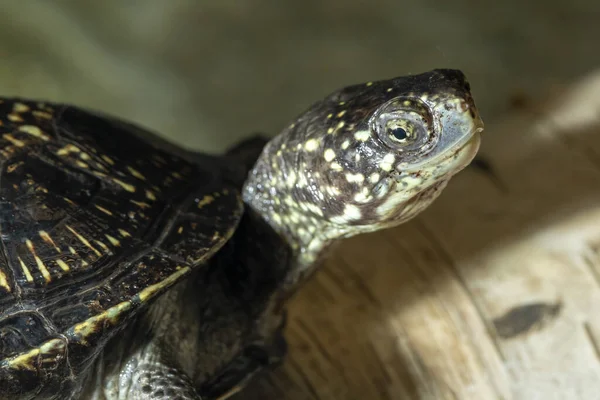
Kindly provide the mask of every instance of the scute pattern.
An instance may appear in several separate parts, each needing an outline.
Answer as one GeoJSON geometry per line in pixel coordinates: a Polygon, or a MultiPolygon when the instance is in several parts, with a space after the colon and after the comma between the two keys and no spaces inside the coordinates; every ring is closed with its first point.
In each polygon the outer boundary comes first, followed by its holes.
{"type": "Polygon", "coordinates": [[[42,391],[54,391],[68,383],[63,369],[66,355],[71,374],[75,374],[93,359],[96,349],[109,339],[138,309],[188,273],[227,240],[237,225],[242,212],[241,198],[235,188],[226,185],[216,171],[204,169],[164,149],[157,137],[135,126],[73,107],[13,99],[0,99],[0,339],[0,383],[7,382],[6,389],[0,388],[0,398],[24,387],[37,388],[42,391]],[[53,364],[43,357],[54,358],[56,374],[47,368],[53,364]]]}

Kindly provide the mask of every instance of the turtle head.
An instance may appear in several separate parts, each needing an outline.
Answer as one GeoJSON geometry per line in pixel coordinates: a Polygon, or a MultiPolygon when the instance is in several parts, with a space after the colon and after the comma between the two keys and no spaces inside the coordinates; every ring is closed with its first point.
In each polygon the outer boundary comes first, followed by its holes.
{"type": "Polygon", "coordinates": [[[479,133],[484,129],[471,95],[470,88],[462,72],[455,70],[435,70],[426,73],[345,87],[312,106],[265,146],[244,187],[244,200],[277,230],[286,236],[293,246],[317,248],[322,244],[340,238],[397,225],[413,217],[426,208],[440,193],[450,178],[470,163],[479,148],[479,133]]]}

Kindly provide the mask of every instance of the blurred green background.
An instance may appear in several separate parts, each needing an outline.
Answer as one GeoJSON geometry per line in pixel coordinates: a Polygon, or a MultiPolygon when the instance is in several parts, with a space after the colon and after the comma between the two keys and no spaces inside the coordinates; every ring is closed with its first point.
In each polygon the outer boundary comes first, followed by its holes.
{"type": "Polygon", "coordinates": [[[274,134],[305,107],[328,92],[348,84],[418,72],[437,67],[463,68],[470,79],[481,111],[488,125],[505,112],[512,96],[526,94],[534,97],[563,82],[567,82],[599,66],[600,0],[547,1],[423,0],[386,1],[330,0],[277,1],[111,0],[96,1],[0,0],[0,93],[75,103],[134,120],[190,148],[218,151],[250,132],[265,131],[274,134]]]}

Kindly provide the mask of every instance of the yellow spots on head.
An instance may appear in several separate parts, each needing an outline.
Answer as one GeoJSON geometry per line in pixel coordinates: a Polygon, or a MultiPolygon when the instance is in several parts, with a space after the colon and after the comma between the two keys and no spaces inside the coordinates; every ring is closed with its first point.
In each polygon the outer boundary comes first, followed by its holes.
{"type": "Polygon", "coordinates": [[[130,202],[135,205],[143,209],[150,208],[150,205],[148,203],[136,201],[132,199],[131,198],[130,202]]]}
{"type": "Polygon", "coordinates": [[[215,197],[211,195],[205,195],[197,204],[197,208],[201,208],[212,203],[215,199],[215,197]]]}
{"type": "Polygon", "coordinates": [[[337,196],[341,193],[337,187],[331,186],[327,186],[325,189],[326,193],[332,196],[337,196]]]}
{"type": "Polygon", "coordinates": [[[48,270],[43,262],[38,256],[35,251],[33,244],[28,238],[25,243],[26,243],[26,246],[34,258],[35,261],[39,271],[40,271],[46,282],[50,282],[51,281],[51,277],[48,270]]]}
{"type": "Polygon", "coordinates": [[[362,183],[364,180],[365,179],[363,174],[359,173],[356,174],[348,173],[346,175],[346,180],[350,183],[362,183]]]}
{"type": "Polygon", "coordinates": [[[373,82],[367,82],[366,85],[368,87],[372,86],[373,84],[373,82]]]}
{"type": "Polygon", "coordinates": [[[120,241],[112,236],[111,235],[105,234],[105,236],[113,246],[118,247],[120,246],[120,241]]]}
{"type": "Polygon", "coordinates": [[[325,161],[329,162],[333,161],[334,158],[335,160],[335,152],[331,149],[327,149],[324,151],[324,155],[325,161]]]}
{"type": "Polygon", "coordinates": [[[336,171],[342,171],[343,169],[341,165],[337,162],[333,161],[330,165],[331,168],[336,171]]]}
{"type": "Polygon", "coordinates": [[[371,131],[369,130],[361,130],[355,132],[354,137],[356,140],[364,142],[368,140],[371,136],[371,131]]]}
{"type": "Polygon", "coordinates": [[[57,253],[61,253],[61,251],[60,249],[55,243],[49,234],[45,231],[42,230],[38,232],[38,233],[42,240],[50,245],[54,248],[57,253]]]}
{"type": "Polygon", "coordinates": [[[341,111],[337,114],[338,119],[339,118],[340,118],[344,116],[346,112],[346,110],[343,110],[341,111]]]}
{"type": "Polygon", "coordinates": [[[318,148],[319,144],[319,142],[315,139],[309,139],[305,144],[305,149],[308,151],[314,151],[318,148]]]}
{"type": "Polygon", "coordinates": [[[346,104],[346,102],[344,101],[342,101],[337,104],[341,106],[342,106],[346,104]]]}
{"type": "MultiPolygon", "coordinates": [[[[80,158],[83,160],[89,160],[91,158],[88,153],[81,152],[80,154],[80,158]]],[[[102,165],[101,168],[104,168],[102,165]]]]}
{"type": "Polygon", "coordinates": [[[52,119],[52,115],[50,113],[43,111],[35,110],[31,112],[36,118],[43,119],[52,119]]]}
{"type": "Polygon", "coordinates": [[[178,234],[181,234],[183,231],[183,226],[180,226],[177,231],[178,234]]]}
{"type": "Polygon", "coordinates": [[[367,187],[363,187],[362,190],[355,195],[354,198],[355,201],[361,203],[369,201],[371,198],[369,190],[367,187]]]}
{"type": "Polygon", "coordinates": [[[327,115],[327,119],[331,119],[333,116],[333,114],[331,113],[327,115]]]}
{"type": "Polygon", "coordinates": [[[378,173],[372,173],[369,178],[369,181],[372,183],[377,183],[380,179],[380,174],[378,173]]]}
{"type": "Polygon", "coordinates": [[[24,274],[28,282],[33,282],[33,278],[28,268],[21,258],[22,257],[18,257],[19,263],[24,274]]]}
{"type": "Polygon", "coordinates": [[[343,150],[345,150],[349,147],[350,143],[350,141],[349,140],[345,140],[342,144],[341,146],[343,150]]]}
{"type": "Polygon", "coordinates": [[[92,246],[90,242],[71,227],[69,225],[65,225],[66,228],[80,241],[87,247],[91,250],[99,257],[103,256],[102,255],[96,248],[92,246]]]}
{"type": "Polygon", "coordinates": [[[135,169],[130,166],[127,166],[127,169],[130,174],[135,177],[141,180],[146,180],[145,176],[135,169]]]}
{"type": "Polygon", "coordinates": [[[76,250],[71,246],[68,247],[70,253],[74,255],[77,254],[76,250]]]}
{"type": "Polygon", "coordinates": [[[277,225],[280,225],[282,222],[282,220],[279,214],[273,214],[271,218],[277,225]]]}
{"type": "Polygon", "coordinates": [[[146,197],[147,199],[151,201],[155,201],[156,199],[155,195],[152,191],[148,190],[145,191],[146,197]]]}
{"type": "Polygon", "coordinates": [[[344,121],[340,121],[336,127],[336,131],[341,129],[345,126],[345,122],[344,121]]]}
{"type": "Polygon", "coordinates": [[[17,147],[23,147],[25,146],[25,142],[15,138],[12,134],[6,133],[7,134],[3,134],[3,138],[12,144],[17,147]]]}
{"type": "Polygon", "coordinates": [[[0,287],[4,288],[7,292],[10,292],[11,290],[6,274],[5,275],[4,271],[0,270],[0,287]]]}
{"type": "Polygon", "coordinates": [[[393,88],[389,88],[385,91],[389,93],[390,92],[392,92],[393,88]]]}
{"type": "Polygon", "coordinates": [[[286,183],[289,188],[293,187],[296,182],[296,175],[294,171],[290,171],[287,176],[286,179],[286,183]]]}
{"type": "Polygon", "coordinates": [[[22,117],[19,115],[15,113],[9,113],[7,117],[10,121],[15,122],[22,122],[24,121],[22,117]]]}
{"type": "Polygon", "coordinates": [[[130,233],[129,233],[126,231],[122,229],[118,229],[119,233],[122,237],[131,237],[130,233]]]}
{"type": "Polygon", "coordinates": [[[135,186],[132,185],[124,182],[118,179],[114,178],[112,178],[113,182],[119,185],[125,189],[127,191],[132,193],[136,191],[136,190],[135,186]]]}
{"type": "Polygon", "coordinates": [[[345,207],[342,215],[336,216],[331,218],[331,222],[343,224],[351,221],[360,219],[362,214],[359,208],[355,205],[351,204],[347,204],[345,207]]]}
{"type": "Polygon", "coordinates": [[[385,171],[391,171],[393,167],[393,163],[395,162],[395,156],[391,153],[387,153],[383,158],[379,165],[380,168],[385,171]]]}
{"type": "Polygon", "coordinates": [[[26,112],[30,110],[29,106],[28,106],[25,104],[19,102],[15,102],[13,106],[13,111],[19,113],[26,112]]]}
{"type": "Polygon", "coordinates": [[[149,286],[143,290],[138,294],[140,300],[145,301],[153,296],[162,289],[168,287],[174,283],[182,276],[189,272],[191,269],[188,267],[182,267],[162,281],[156,284],[149,286]]]}
{"type": "Polygon", "coordinates": [[[94,204],[95,208],[104,213],[110,216],[114,215],[113,214],[111,211],[97,204],[94,204]]]}
{"type": "Polygon", "coordinates": [[[56,259],[55,261],[56,263],[63,271],[68,272],[70,269],[69,265],[64,262],[64,261],[60,259],[56,259]]]}
{"type": "Polygon", "coordinates": [[[115,163],[109,156],[105,155],[101,155],[101,157],[106,163],[110,165],[114,165],[115,163]]]}
{"type": "Polygon", "coordinates": [[[328,127],[327,134],[332,134],[334,132],[334,128],[330,127],[329,129],[328,127]]]}
{"type": "Polygon", "coordinates": [[[23,126],[19,126],[19,131],[26,133],[30,135],[46,141],[50,140],[50,137],[42,131],[39,127],[32,125],[21,125],[23,126]]]}
{"type": "Polygon", "coordinates": [[[67,144],[56,152],[56,155],[61,156],[67,155],[71,153],[74,153],[82,151],[77,147],[72,144],[67,144]]]}

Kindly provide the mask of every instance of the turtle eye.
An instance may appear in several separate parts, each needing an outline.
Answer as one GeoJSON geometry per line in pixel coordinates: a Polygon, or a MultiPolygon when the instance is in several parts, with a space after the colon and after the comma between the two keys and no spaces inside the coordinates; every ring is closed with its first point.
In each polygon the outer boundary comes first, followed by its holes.
{"type": "Polygon", "coordinates": [[[399,119],[394,119],[392,120],[388,120],[385,127],[388,138],[392,141],[397,143],[402,146],[403,145],[407,145],[413,142],[416,138],[415,131],[415,126],[410,121],[399,119]]]}

